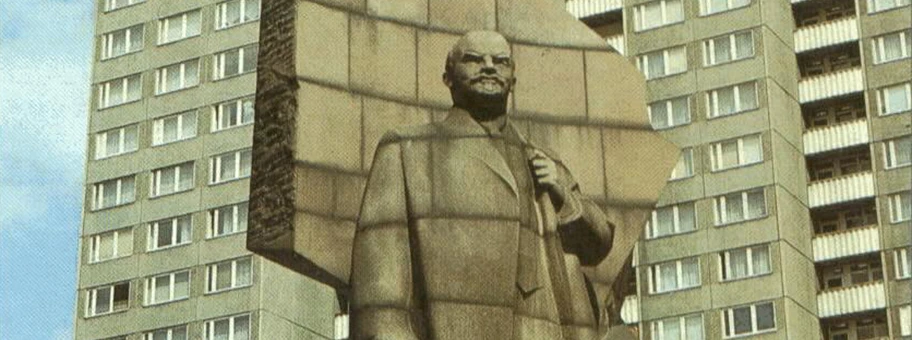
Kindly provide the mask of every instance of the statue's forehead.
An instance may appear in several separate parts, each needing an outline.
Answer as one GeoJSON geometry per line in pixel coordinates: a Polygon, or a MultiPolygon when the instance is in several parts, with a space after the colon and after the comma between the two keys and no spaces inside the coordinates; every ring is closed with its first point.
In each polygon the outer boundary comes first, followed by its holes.
{"type": "Polygon", "coordinates": [[[506,40],[498,34],[493,32],[471,32],[460,39],[454,47],[454,50],[465,53],[465,52],[488,55],[511,55],[510,47],[506,40]]]}

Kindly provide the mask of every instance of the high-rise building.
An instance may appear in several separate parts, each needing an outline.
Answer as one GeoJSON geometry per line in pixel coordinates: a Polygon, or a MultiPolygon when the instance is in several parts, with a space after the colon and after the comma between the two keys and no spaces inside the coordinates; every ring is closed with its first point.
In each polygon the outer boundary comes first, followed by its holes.
{"type": "Polygon", "coordinates": [[[647,79],[648,110],[653,127],[684,149],[679,162],[634,254],[636,285],[632,285],[622,314],[627,322],[638,326],[643,339],[722,339],[749,336],[765,339],[895,339],[912,337],[910,265],[910,226],[912,170],[912,103],[910,83],[912,76],[912,9],[908,0],[657,0],[569,0],[567,9],[604,37],[608,43],[635,63],[647,79]]]}
{"type": "Polygon", "coordinates": [[[74,333],[76,339],[176,340],[181,339],[332,339],[338,306],[334,291],[246,250],[247,204],[259,26],[261,0],[99,0],[96,11],[96,38],[92,77],[93,91],[89,114],[84,217],[81,234],[78,291],[74,333]]]}

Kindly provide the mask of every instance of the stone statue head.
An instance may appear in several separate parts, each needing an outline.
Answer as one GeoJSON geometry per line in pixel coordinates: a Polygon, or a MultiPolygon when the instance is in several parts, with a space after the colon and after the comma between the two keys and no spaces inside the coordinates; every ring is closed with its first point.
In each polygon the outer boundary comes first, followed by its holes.
{"type": "Polygon", "coordinates": [[[471,110],[478,109],[502,115],[505,111],[506,103],[516,81],[514,74],[514,65],[509,44],[501,34],[493,31],[472,31],[467,33],[455,43],[448,55],[443,76],[443,82],[449,88],[455,106],[471,110]]]}

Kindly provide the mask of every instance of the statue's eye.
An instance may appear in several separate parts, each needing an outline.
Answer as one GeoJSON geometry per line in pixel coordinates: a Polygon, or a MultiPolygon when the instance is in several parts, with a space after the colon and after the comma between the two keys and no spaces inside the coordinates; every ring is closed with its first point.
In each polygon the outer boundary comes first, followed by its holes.
{"type": "Polygon", "coordinates": [[[464,54],[462,60],[463,62],[474,63],[480,63],[484,62],[484,60],[482,56],[471,54],[464,54]]]}
{"type": "Polygon", "coordinates": [[[495,64],[502,65],[507,65],[507,66],[511,64],[511,59],[508,57],[494,57],[493,61],[495,64]]]}

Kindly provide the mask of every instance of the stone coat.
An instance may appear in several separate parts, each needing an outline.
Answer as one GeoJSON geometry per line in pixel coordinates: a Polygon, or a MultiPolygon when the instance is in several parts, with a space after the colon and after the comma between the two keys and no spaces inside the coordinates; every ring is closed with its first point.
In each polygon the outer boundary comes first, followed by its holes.
{"type": "Polygon", "coordinates": [[[583,198],[566,168],[552,153],[544,152],[557,162],[562,186],[573,191],[559,211],[555,211],[549,194],[536,190],[529,168],[529,156],[535,148],[509,122],[500,136],[493,137],[464,110],[453,108],[444,122],[393,130],[382,138],[375,154],[362,205],[354,241],[351,278],[352,339],[548,339],[598,339],[594,295],[579,267],[599,263],[610,251],[614,226],[609,223],[600,208],[583,198]]]}

